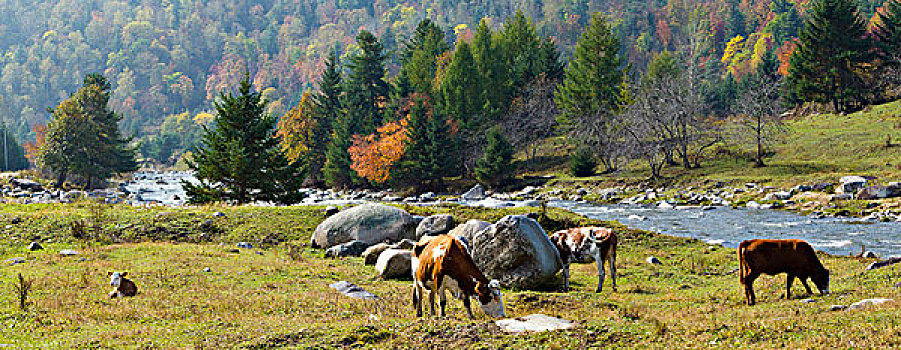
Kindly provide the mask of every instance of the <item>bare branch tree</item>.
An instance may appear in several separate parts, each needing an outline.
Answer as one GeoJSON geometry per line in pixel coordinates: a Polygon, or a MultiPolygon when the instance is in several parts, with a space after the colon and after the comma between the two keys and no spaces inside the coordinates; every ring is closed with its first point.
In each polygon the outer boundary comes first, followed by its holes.
{"type": "Polygon", "coordinates": [[[752,79],[744,94],[738,101],[738,109],[740,113],[736,118],[736,125],[739,129],[736,138],[743,141],[751,141],[756,146],[755,167],[764,167],[763,157],[765,153],[765,146],[777,142],[786,131],[781,119],[782,105],[782,96],[781,92],[782,80],[779,76],[761,74],[747,79],[752,79]]]}
{"type": "Polygon", "coordinates": [[[521,92],[520,97],[515,100],[509,113],[503,116],[500,122],[503,133],[517,149],[526,149],[529,160],[535,157],[538,141],[554,135],[557,124],[556,118],[559,113],[553,97],[560,80],[542,76],[530,82],[521,92]]]}

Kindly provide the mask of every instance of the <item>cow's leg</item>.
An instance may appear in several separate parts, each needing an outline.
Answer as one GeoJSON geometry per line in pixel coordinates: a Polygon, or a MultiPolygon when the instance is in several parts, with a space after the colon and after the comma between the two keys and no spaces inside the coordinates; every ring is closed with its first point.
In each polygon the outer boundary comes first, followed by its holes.
{"type": "Polygon", "coordinates": [[[434,316],[436,315],[435,310],[435,297],[436,289],[438,288],[432,288],[429,292],[429,299],[430,313],[433,317],[434,316]]]}
{"type": "Polygon", "coordinates": [[[756,297],[753,290],[753,285],[754,281],[757,277],[757,275],[749,275],[747,276],[740,276],[740,282],[744,287],[746,299],[746,303],[749,305],[754,305],[756,301],[756,297]]]}
{"type": "Polygon", "coordinates": [[[596,266],[598,271],[598,282],[596,290],[596,293],[601,293],[602,289],[603,282],[605,278],[605,273],[603,264],[604,262],[604,257],[599,248],[595,248],[597,252],[595,255],[596,266]]]}
{"type": "Polygon", "coordinates": [[[612,288],[613,291],[616,291],[616,285],[617,287],[616,280],[616,269],[615,265],[616,257],[615,249],[610,255],[608,258],[609,264],[609,268],[611,276],[612,288]]]}
{"type": "Polygon", "coordinates": [[[563,268],[564,287],[563,291],[568,293],[569,289],[570,267],[570,265],[569,264],[565,264],[563,268]]]}
{"type": "Polygon", "coordinates": [[[446,317],[446,306],[447,302],[446,289],[444,284],[442,282],[442,286],[439,291],[439,301],[440,311],[439,316],[442,317],[446,317]]]}
{"type": "Polygon", "coordinates": [[[805,277],[799,277],[799,280],[805,288],[808,295],[813,294],[813,293],[807,282],[807,278],[805,277]]]}
{"type": "Polygon", "coordinates": [[[470,302],[470,298],[468,295],[464,295],[463,298],[463,304],[465,308],[470,319],[475,319],[475,318],[471,310],[470,302]]]}
{"type": "Polygon", "coordinates": [[[787,279],[787,287],[785,297],[786,300],[790,299],[791,289],[791,287],[795,278],[795,276],[791,274],[788,274],[787,279]]]}
{"type": "Polygon", "coordinates": [[[414,281],[413,292],[413,306],[416,311],[417,317],[422,317],[421,299],[422,293],[421,287],[414,281]]]}

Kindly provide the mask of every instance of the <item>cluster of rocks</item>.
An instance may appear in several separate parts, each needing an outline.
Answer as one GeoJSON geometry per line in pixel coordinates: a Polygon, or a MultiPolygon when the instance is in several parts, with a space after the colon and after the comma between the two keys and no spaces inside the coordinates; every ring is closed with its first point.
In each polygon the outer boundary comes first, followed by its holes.
{"type": "Polygon", "coordinates": [[[121,203],[127,201],[127,195],[123,192],[111,189],[105,189],[89,191],[73,190],[67,191],[47,189],[39,183],[32,180],[19,178],[13,178],[8,181],[8,184],[0,187],[0,194],[6,202],[25,204],[40,203],[67,203],[79,200],[88,199],[93,199],[112,204],[121,203]]]}
{"type": "Polygon", "coordinates": [[[485,275],[498,280],[507,287],[523,289],[534,288],[549,282],[562,267],[560,256],[537,221],[522,215],[510,215],[493,224],[472,219],[457,226],[451,215],[438,215],[426,217],[413,216],[399,208],[376,204],[365,204],[342,211],[328,218],[315,229],[310,246],[325,248],[328,257],[362,256],[367,265],[374,265],[379,276],[385,279],[408,279],[412,277],[411,264],[411,251],[416,241],[443,234],[456,235],[463,241],[477,265],[485,275]]]}

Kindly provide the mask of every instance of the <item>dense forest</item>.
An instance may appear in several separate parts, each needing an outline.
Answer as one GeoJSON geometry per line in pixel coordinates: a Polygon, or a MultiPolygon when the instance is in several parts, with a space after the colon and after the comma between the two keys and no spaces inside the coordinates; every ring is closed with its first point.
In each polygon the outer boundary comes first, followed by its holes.
{"type": "MultiPolygon", "coordinates": [[[[140,154],[169,163],[200,138],[200,126],[213,118],[209,113],[219,91],[236,86],[246,70],[250,72],[252,83],[269,102],[268,111],[279,118],[299,103],[304,91],[315,88],[331,50],[337,48],[341,61],[359,51],[355,38],[363,29],[373,32],[384,48],[389,76],[400,71],[402,48],[422,19],[429,18],[444,32],[447,44],[471,39],[482,18],[496,31],[518,10],[533,22],[538,35],[554,42],[566,60],[595,12],[608,14],[631,74],[641,74],[658,51],[677,51],[694,38],[704,36],[705,43],[698,55],[709,62],[708,68],[737,81],[750,72],[767,48],[775,47],[784,73],[808,5],[806,0],[733,0],[577,1],[565,0],[523,1],[519,0],[475,1],[320,0],[310,1],[220,1],[168,0],[160,1],[64,0],[42,1],[2,0],[0,10],[0,118],[20,141],[30,141],[51,116],[47,111],[78,89],[86,73],[101,72],[112,84],[110,107],[121,115],[123,132],[141,141],[140,154]]],[[[859,1],[861,15],[869,19],[884,5],[882,0],[859,1]]]]}

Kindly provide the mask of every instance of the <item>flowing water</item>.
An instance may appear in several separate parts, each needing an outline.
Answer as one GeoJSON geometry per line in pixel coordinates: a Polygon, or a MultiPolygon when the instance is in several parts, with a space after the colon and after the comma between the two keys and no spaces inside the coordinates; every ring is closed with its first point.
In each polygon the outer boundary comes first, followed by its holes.
{"type": "Polygon", "coordinates": [[[557,201],[549,204],[596,219],[605,220],[616,220],[629,227],[684,237],[696,238],[712,244],[718,244],[734,248],[743,240],[757,238],[785,239],[792,238],[804,239],[820,250],[833,254],[844,255],[851,253],[859,253],[861,244],[881,257],[895,255],[901,256],[901,222],[863,222],[858,219],[842,218],[830,218],[814,219],[787,211],[723,207],[707,210],[701,208],[677,210],[635,205],[604,205],[567,201],[557,201]]]}

